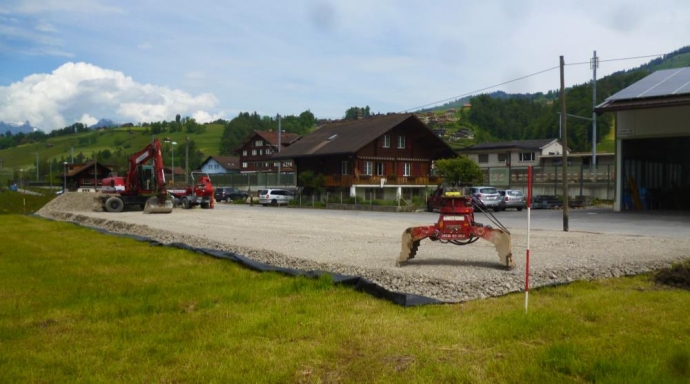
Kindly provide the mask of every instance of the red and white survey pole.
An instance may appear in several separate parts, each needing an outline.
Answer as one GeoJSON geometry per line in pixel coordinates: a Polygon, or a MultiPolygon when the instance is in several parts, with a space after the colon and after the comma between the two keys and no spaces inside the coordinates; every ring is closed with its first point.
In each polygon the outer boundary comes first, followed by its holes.
{"type": "Polygon", "coordinates": [[[532,180],[532,166],[528,166],[528,171],[527,196],[527,240],[526,255],[525,278],[525,300],[524,304],[526,314],[528,309],[529,291],[529,284],[530,262],[530,233],[531,225],[530,218],[531,220],[532,180]]]}

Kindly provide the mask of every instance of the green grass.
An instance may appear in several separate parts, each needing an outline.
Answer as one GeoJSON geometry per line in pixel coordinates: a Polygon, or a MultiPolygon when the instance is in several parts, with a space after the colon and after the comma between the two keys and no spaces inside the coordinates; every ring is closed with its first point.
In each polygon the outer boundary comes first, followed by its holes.
{"type": "Polygon", "coordinates": [[[524,313],[522,293],[461,304],[404,308],[331,283],[330,279],[311,280],[250,271],[232,263],[177,249],[154,247],[129,239],[100,234],[92,230],[24,215],[3,215],[0,225],[0,376],[4,382],[379,382],[454,382],[499,383],[554,382],[687,383],[690,379],[690,292],[654,286],[646,276],[574,284],[531,291],[529,313],[524,313]]]}
{"type": "Polygon", "coordinates": [[[37,196],[8,190],[5,190],[0,193],[0,199],[2,199],[2,203],[0,205],[0,215],[13,214],[32,214],[40,210],[43,206],[56,197],[55,191],[40,191],[41,195],[37,196]]]}

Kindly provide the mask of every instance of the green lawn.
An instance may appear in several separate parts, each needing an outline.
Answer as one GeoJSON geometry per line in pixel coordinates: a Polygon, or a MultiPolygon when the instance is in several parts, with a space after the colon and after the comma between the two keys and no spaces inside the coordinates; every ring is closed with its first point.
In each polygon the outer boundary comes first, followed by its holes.
{"type": "Polygon", "coordinates": [[[60,222],[21,215],[3,215],[0,221],[0,372],[3,382],[396,382],[550,383],[555,382],[686,383],[690,380],[690,291],[655,286],[646,276],[580,283],[531,291],[529,314],[524,312],[522,294],[458,304],[404,308],[331,283],[330,279],[312,280],[251,271],[232,263],[177,249],[157,247],[60,222]]]}

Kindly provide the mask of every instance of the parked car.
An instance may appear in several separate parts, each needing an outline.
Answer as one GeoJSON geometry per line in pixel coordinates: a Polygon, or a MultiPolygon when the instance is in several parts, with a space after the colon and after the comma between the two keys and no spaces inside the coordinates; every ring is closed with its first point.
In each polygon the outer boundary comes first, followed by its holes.
{"type": "Polygon", "coordinates": [[[500,190],[498,191],[502,198],[504,203],[503,210],[510,208],[514,208],[521,212],[526,206],[526,198],[522,191],[518,190],[500,190]]]}
{"type": "Polygon", "coordinates": [[[560,199],[555,196],[549,195],[538,195],[533,197],[531,207],[534,209],[550,209],[560,207],[563,205],[560,199]]]}
{"type": "Polygon", "coordinates": [[[294,193],[288,190],[282,189],[264,189],[259,191],[259,203],[264,206],[271,205],[287,205],[290,201],[294,199],[294,193]]]}
{"type": "Polygon", "coordinates": [[[495,187],[485,186],[477,186],[475,187],[470,187],[469,191],[472,197],[473,204],[484,210],[492,209],[496,212],[503,210],[504,202],[500,195],[495,187]]]}
{"type": "Polygon", "coordinates": [[[214,192],[214,196],[216,201],[220,202],[225,201],[232,201],[242,199],[246,200],[248,198],[248,194],[245,192],[243,192],[236,188],[226,187],[217,187],[214,192]]]}

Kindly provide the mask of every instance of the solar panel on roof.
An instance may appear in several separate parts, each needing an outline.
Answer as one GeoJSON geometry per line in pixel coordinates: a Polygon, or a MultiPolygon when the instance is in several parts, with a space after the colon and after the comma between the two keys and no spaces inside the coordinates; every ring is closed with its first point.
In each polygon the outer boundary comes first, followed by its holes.
{"type": "Polygon", "coordinates": [[[628,99],[644,98],[677,95],[690,93],[690,67],[679,68],[657,71],[637,82],[606,99],[608,101],[628,99]]]}

